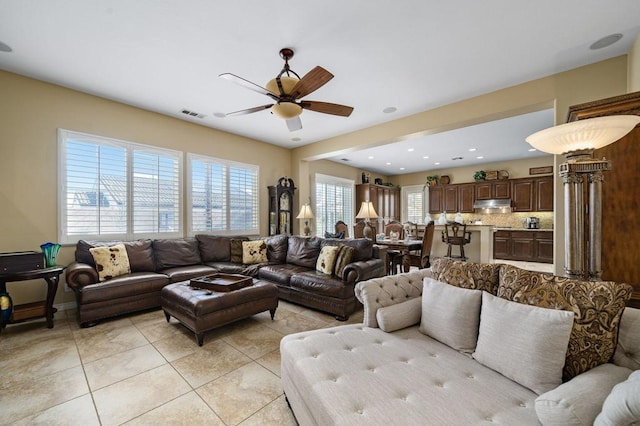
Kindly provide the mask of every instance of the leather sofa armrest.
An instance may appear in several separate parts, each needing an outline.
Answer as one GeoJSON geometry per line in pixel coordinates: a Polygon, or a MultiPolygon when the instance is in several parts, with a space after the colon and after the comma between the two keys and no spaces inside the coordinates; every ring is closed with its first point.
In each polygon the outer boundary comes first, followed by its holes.
{"type": "Polygon", "coordinates": [[[342,279],[346,284],[350,284],[352,285],[358,282],[385,275],[385,262],[381,259],[374,258],[366,260],[353,262],[345,267],[343,274],[342,279]]]}
{"type": "Polygon", "coordinates": [[[381,246],[373,244],[373,252],[372,256],[375,258],[385,260],[387,255],[387,247],[385,246],[381,246]]]}
{"type": "Polygon", "coordinates": [[[78,262],[73,262],[65,269],[65,276],[67,284],[76,291],[80,291],[85,286],[99,282],[99,277],[95,268],[87,264],[78,262]]]}
{"type": "Polygon", "coordinates": [[[364,313],[363,324],[368,327],[378,327],[378,323],[376,318],[377,310],[380,308],[397,304],[421,296],[423,285],[423,278],[430,275],[430,269],[422,269],[417,271],[371,279],[357,283],[355,287],[355,294],[358,299],[364,306],[364,313]]]}

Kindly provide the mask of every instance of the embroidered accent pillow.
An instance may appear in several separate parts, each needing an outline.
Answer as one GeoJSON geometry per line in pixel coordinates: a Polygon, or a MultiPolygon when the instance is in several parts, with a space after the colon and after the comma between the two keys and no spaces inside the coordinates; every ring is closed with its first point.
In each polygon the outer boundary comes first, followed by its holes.
{"type": "Polygon", "coordinates": [[[546,274],[528,271],[509,265],[502,265],[500,272],[500,284],[497,295],[502,298],[520,303],[553,309],[571,311],[575,313],[575,317],[563,371],[563,380],[566,381],[598,365],[608,362],[616,349],[620,320],[626,304],[632,293],[632,287],[626,284],[611,282],[600,282],[582,281],[546,274]]]}
{"type": "Polygon", "coordinates": [[[265,240],[257,240],[253,241],[242,241],[242,264],[254,264],[265,263],[268,261],[267,254],[267,246],[265,240]]]}
{"type": "Polygon", "coordinates": [[[122,243],[112,246],[90,248],[89,250],[94,260],[99,277],[100,283],[118,276],[127,274],[131,272],[130,264],[127,252],[125,247],[122,243]]]}
{"type": "Polygon", "coordinates": [[[329,275],[333,273],[338,253],[341,247],[337,246],[323,246],[316,262],[316,271],[329,275]]]}

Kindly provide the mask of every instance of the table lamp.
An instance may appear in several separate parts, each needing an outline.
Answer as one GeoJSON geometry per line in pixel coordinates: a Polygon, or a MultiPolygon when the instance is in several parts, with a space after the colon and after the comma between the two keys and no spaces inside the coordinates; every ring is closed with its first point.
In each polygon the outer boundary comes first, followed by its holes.
{"type": "Polygon", "coordinates": [[[363,230],[363,234],[365,238],[372,239],[372,229],[370,225],[370,219],[377,219],[378,216],[371,201],[362,202],[361,207],[357,215],[356,214],[356,219],[364,219],[365,223],[365,226],[363,230]]]}
{"type": "Polygon", "coordinates": [[[299,219],[305,219],[304,223],[305,225],[303,231],[305,236],[310,236],[311,228],[310,230],[308,218],[309,219],[311,219],[315,218],[315,217],[308,203],[305,203],[302,207],[300,211],[300,212],[296,218],[299,219]]]}

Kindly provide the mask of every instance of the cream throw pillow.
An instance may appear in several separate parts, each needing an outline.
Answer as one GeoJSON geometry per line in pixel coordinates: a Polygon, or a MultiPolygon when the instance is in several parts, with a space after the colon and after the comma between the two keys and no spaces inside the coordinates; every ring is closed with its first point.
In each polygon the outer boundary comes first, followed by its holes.
{"type": "Polygon", "coordinates": [[[242,264],[255,264],[264,263],[268,262],[267,253],[267,246],[265,240],[255,240],[253,241],[243,241],[242,244],[243,251],[242,254],[242,264]]]}
{"type": "Polygon", "coordinates": [[[340,247],[338,246],[323,246],[316,262],[316,270],[324,274],[331,275],[333,272],[336,261],[340,247]]]}
{"type": "Polygon", "coordinates": [[[604,402],[601,413],[597,417],[594,423],[595,426],[622,425],[636,425],[640,423],[640,370],[636,370],[630,374],[626,380],[616,385],[604,402]]]}
{"type": "Polygon", "coordinates": [[[423,279],[422,310],[420,328],[421,332],[457,350],[470,353],[475,349],[477,340],[482,296],[482,291],[461,288],[426,277],[423,279]]]}
{"type": "Polygon", "coordinates": [[[574,312],[543,308],[511,302],[483,291],[479,332],[477,346],[473,356],[477,361],[539,394],[549,391],[562,384],[562,372],[574,318],[574,312]]]}
{"type": "Polygon", "coordinates": [[[386,332],[391,332],[418,324],[420,322],[422,311],[422,302],[420,296],[397,304],[379,308],[376,312],[376,319],[380,329],[386,332]]]}
{"type": "Polygon", "coordinates": [[[90,248],[89,250],[94,260],[99,277],[100,282],[106,281],[118,276],[127,274],[131,272],[129,258],[125,246],[122,244],[118,244],[113,246],[98,247],[90,248]]]}

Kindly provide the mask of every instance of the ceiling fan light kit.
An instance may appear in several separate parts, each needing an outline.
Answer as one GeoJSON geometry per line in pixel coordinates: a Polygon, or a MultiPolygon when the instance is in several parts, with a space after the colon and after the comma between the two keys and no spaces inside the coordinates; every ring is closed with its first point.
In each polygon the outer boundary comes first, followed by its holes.
{"type": "Polygon", "coordinates": [[[301,78],[289,67],[288,60],[292,58],[294,54],[293,49],[285,48],[280,50],[280,55],[285,61],[284,67],[276,77],[270,81],[263,87],[230,73],[224,73],[219,76],[249,89],[270,97],[275,103],[247,109],[226,114],[226,116],[250,114],[268,109],[275,115],[285,120],[288,128],[292,132],[301,129],[302,125],[299,117],[304,109],[327,114],[348,117],[353,112],[353,107],[325,102],[303,100],[299,99],[320,88],[334,77],[331,73],[318,65],[301,78]]]}

